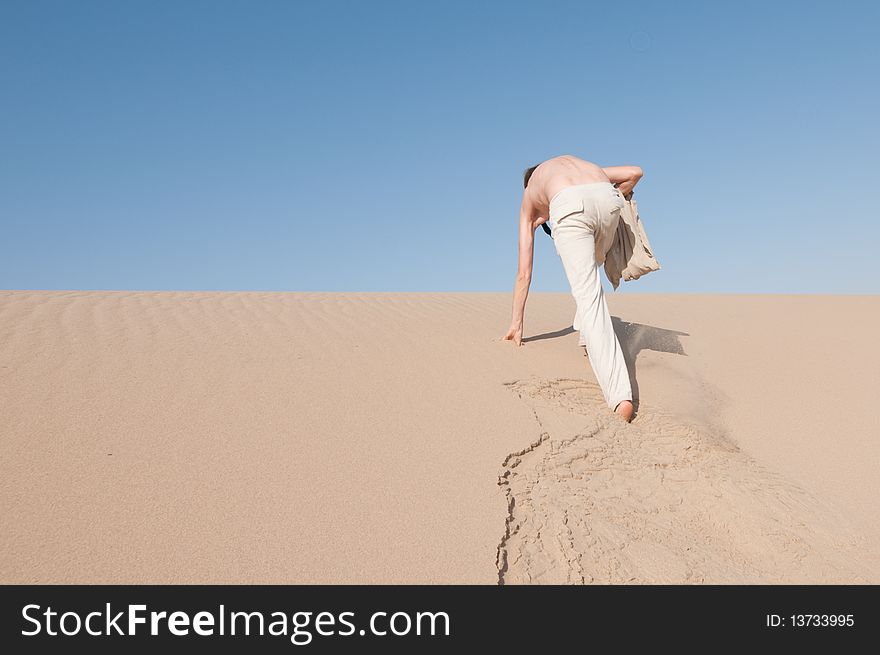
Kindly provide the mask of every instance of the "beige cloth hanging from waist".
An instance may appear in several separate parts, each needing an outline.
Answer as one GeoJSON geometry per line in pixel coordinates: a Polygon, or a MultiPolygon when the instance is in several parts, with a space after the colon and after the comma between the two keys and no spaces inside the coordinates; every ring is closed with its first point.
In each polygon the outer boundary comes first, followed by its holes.
{"type": "Polygon", "coordinates": [[[605,255],[604,267],[606,274],[614,289],[618,288],[621,278],[627,281],[637,279],[643,275],[662,268],[655,258],[639,214],[636,201],[630,196],[629,200],[624,197],[624,204],[620,211],[620,218],[609,249],[605,255]]]}

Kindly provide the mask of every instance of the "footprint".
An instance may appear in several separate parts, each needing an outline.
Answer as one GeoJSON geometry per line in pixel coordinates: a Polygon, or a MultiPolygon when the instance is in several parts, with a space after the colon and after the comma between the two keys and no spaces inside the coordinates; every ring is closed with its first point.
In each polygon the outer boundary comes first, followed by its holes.
{"type": "Polygon", "coordinates": [[[499,584],[532,583],[877,583],[880,579],[877,554],[833,511],[804,490],[756,463],[721,433],[709,427],[692,425],[662,413],[642,411],[635,422],[627,425],[606,409],[599,386],[582,380],[537,378],[506,383],[532,409],[536,420],[536,442],[506,458],[498,481],[507,495],[509,513],[497,554],[499,584]]]}

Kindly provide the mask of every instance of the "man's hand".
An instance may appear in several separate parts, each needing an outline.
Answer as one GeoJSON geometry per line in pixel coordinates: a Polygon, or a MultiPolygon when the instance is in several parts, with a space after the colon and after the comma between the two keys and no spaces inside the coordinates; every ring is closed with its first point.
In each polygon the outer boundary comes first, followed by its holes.
{"type": "Polygon", "coordinates": [[[517,326],[513,325],[502,339],[503,340],[509,340],[514,342],[518,346],[522,346],[522,335],[523,329],[522,325],[517,326]]]}
{"type": "Polygon", "coordinates": [[[606,174],[611,182],[617,185],[618,189],[626,199],[630,199],[632,195],[634,187],[643,176],[643,170],[638,166],[616,166],[612,167],[606,167],[602,169],[606,174]]]}
{"type": "Polygon", "coordinates": [[[618,189],[626,200],[630,200],[631,199],[636,181],[627,181],[618,184],[617,187],[618,189]]]}

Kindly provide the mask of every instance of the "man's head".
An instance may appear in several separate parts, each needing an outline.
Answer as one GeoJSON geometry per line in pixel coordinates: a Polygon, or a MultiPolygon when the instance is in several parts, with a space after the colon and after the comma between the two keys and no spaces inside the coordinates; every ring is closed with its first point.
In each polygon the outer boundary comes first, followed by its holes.
{"type": "Polygon", "coordinates": [[[524,172],[524,188],[527,188],[530,178],[534,172],[538,165],[527,168],[524,172]]]}

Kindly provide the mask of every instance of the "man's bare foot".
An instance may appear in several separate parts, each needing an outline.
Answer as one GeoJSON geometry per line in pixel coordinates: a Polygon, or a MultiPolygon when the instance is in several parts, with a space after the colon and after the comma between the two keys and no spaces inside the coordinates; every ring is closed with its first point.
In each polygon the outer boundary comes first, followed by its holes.
{"type": "Polygon", "coordinates": [[[628,400],[625,400],[620,402],[614,410],[616,414],[620,415],[625,421],[630,422],[632,419],[634,412],[634,406],[632,402],[628,400]]]}

